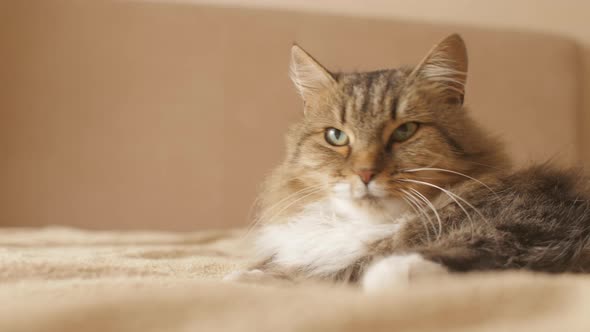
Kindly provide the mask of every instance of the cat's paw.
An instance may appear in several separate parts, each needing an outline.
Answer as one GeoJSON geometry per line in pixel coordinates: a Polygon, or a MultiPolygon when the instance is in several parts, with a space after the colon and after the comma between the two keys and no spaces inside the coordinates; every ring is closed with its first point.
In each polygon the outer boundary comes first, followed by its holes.
{"type": "Polygon", "coordinates": [[[370,266],[363,276],[361,283],[363,290],[370,293],[386,289],[407,285],[413,280],[428,276],[440,274],[446,274],[447,270],[441,265],[425,259],[420,254],[409,254],[407,255],[395,255],[389,256],[377,261],[370,266]]]}

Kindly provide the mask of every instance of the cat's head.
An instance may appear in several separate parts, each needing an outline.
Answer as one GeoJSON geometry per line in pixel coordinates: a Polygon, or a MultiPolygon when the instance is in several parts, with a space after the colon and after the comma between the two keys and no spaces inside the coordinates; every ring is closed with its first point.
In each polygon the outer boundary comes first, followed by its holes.
{"type": "Polygon", "coordinates": [[[326,195],[335,195],[359,204],[378,204],[403,197],[405,192],[417,191],[427,196],[436,192],[436,188],[410,181],[422,181],[443,187],[465,178],[458,173],[472,176],[480,171],[501,166],[506,162],[496,141],[490,139],[470,119],[463,105],[468,65],[466,47],[460,35],[451,35],[435,45],[425,58],[413,69],[406,68],[357,73],[332,73],[296,44],[292,49],[292,78],[304,102],[304,120],[292,129],[288,136],[287,168],[294,180],[304,187],[316,186],[323,189],[326,195]]]}

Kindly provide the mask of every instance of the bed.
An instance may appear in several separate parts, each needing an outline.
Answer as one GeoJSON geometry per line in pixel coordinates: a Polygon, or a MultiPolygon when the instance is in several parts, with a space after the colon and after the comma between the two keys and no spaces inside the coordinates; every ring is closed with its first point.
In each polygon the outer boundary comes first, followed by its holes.
{"type": "Polygon", "coordinates": [[[50,227],[41,229],[5,229],[0,231],[0,331],[22,332],[49,331],[131,331],[364,331],[589,331],[590,277],[573,275],[553,276],[520,272],[460,275],[415,284],[368,296],[352,285],[313,284],[237,283],[221,281],[225,274],[245,266],[249,239],[243,230],[204,231],[192,233],[83,231],[69,228],[50,227]]]}

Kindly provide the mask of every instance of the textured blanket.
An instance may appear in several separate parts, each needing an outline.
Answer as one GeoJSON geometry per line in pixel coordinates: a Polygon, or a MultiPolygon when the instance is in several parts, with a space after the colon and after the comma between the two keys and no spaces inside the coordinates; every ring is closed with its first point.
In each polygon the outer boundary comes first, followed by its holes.
{"type": "Polygon", "coordinates": [[[219,281],[223,275],[246,264],[245,253],[248,246],[242,231],[211,231],[188,234],[152,232],[137,232],[125,233],[82,231],[61,228],[0,230],[0,331],[246,331],[558,331],[590,331],[590,276],[554,276],[520,273],[505,273],[453,276],[433,281],[426,281],[375,295],[366,295],[354,287],[316,284],[287,285],[271,284],[238,284],[219,281]]]}

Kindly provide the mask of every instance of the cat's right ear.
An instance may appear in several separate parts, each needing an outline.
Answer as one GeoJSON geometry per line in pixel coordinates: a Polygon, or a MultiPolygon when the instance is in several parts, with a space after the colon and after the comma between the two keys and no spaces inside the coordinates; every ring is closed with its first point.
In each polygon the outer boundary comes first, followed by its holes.
{"type": "Polygon", "coordinates": [[[438,87],[442,95],[449,98],[446,100],[457,102],[462,104],[465,92],[465,86],[467,77],[468,61],[466,46],[462,38],[457,34],[452,34],[444,39],[432,48],[429,53],[414,70],[410,75],[410,80],[414,80],[433,83],[438,87]]]}
{"type": "Polygon", "coordinates": [[[330,88],[334,86],[336,82],[332,74],[310,55],[300,47],[298,45],[294,44],[291,49],[291,62],[290,66],[291,74],[290,73],[291,78],[303,99],[307,103],[308,103],[318,96],[320,92],[330,88]]]}

